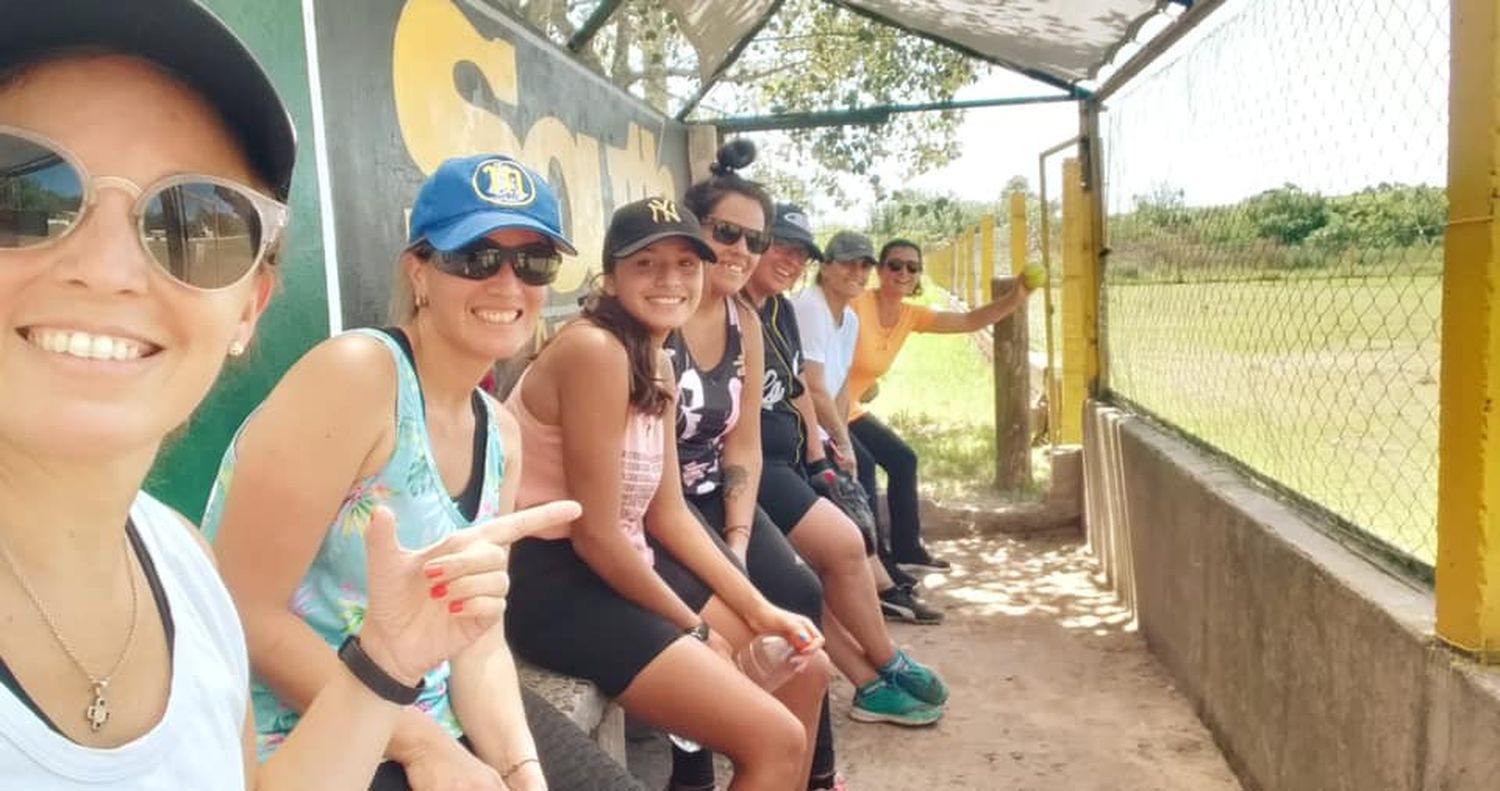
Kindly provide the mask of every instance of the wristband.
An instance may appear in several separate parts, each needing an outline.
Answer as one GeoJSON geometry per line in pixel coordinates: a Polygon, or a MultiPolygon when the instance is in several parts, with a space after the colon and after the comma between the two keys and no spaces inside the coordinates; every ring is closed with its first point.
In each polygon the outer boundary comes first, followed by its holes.
{"type": "Polygon", "coordinates": [[[404,706],[414,703],[425,687],[425,679],[420,680],[415,686],[405,685],[390,675],[365,653],[356,635],[349,635],[341,646],[338,652],[338,656],[353,675],[372,692],[386,701],[404,706]]]}

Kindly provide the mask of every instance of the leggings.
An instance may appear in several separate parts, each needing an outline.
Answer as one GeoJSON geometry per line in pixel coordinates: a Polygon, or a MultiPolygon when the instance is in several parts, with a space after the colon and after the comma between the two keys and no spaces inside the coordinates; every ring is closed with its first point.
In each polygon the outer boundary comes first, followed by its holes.
{"type": "Polygon", "coordinates": [[[849,424],[850,434],[855,446],[860,481],[869,495],[872,512],[877,513],[875,467],[879,466],[887,472],[887,497],[891,554],[899,562],[916,559],[921,553],[920,520],[918,509],[917,455],[898,435],[872,415],[866,413],[849,424]]]}
{"type": "MultiPolygon", "coordinates": [[[[750,580],[772,604],[805,616],[820,626],[823,603],[821,584],[815,573],[799,556],[782,533],[758,507],[745,557],[750,580]]],[[[715,781],[711,751],[705,749],[692,753],[683,752],[673,745],[672,783],[682,787],[712,787],[715,781]]],[[[815,777],[831,775],[836,768],[828,701],[826,696],[816,738],[811,774],[815,777]]],[[[722,495],[718,492],[703,496],[689,496],[687,500],[707,529],[718,536],[726,524],[722,495]]]]}

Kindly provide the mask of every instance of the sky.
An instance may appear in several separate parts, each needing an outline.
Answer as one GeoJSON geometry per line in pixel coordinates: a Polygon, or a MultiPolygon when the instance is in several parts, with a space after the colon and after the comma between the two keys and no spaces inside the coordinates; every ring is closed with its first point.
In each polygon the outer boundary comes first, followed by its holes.
{"type": "MultiPolygon", "coordinates": [[[[1448,15],[1447,0],[1230,0],[1181,43],[1107,101],[1101,124],[1105,147],[1107,198],[1111,211],[1129,210],[1131,198],[1161,188],[1181,190],[1188,206],[1230,203],[1288,182],[1331,196],[1386,182],[1445,184],[1446,178],[1448,15]]],[[[905,186],[977,200],[995,200],[1011,175],[1025,175],[1035,189],[1039,152],[1077,134],[1078,120],[1075,104],[1060,103],[968,111],[959,132],[962,156],[945,167],[906,180],[894,163],[877,168],[887,188],[905,186]]],[[[958,93],[960,100],[1048,93],[1044,86],[998,68],[958,93]]],[[[848,209],[814,205],[820,224],[864,225],[872,208],[868,199],[848,209]]],[[[1057,194],[1055,168],[1048,189],[1057,194]]],[[[862,182],[851,179],[852,194],[862,182]]]]}

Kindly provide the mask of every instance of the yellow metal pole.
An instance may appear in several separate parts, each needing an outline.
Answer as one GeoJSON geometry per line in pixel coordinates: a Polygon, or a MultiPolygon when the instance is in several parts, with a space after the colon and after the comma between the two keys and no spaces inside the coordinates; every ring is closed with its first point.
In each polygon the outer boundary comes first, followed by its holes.
{"type": "Polygon", "coordinates": [[[1080,161],[1076,158],[1066,158],[1062,167],[1063,195],[1062,201],[1063,229],[1062,299],[1063,351],[1062,391],[1059,440],[1068,445],[1082,442],[1082,407],[1088,392],[1089,367],[1086,323],[1091,312],[1087,305],[1088,283],[1085,222],[1086,203],[1082,187],[1080,161]]]}
{"type": "Polygon", "coordinates": [[[1439,434],[1438,543],[1435,571],[1438,635],[1444,642],[1489,662],[1500,662],[1500,419],[1491,406],[1500,400],[1500,309],[1495,296],[1500,284],[1500,225],[1496,219],[1500,190],[1500,25],[1494,0],[1454,0],[1451,13],[1449,174],[1448,191],[1450,218],[1445,241],[1439,434]]]}
{"type": "Polygon", "coordinates": [[[995,271],[995,217],[991,214],[985,214],[980,223],[981,269],[977,291],[980,296],[980,304],[993,299],[992,284],[995,271]]]}
{"type": "Polygon", "coordinates": [[[1010,195],[1009,206],[1011,272],[1015,275],[1020,275],[1028,262],[1028,234],[1026,210],[1026,197],[1023,192],[1017,191],[1010,195]]]}
{"type": "Polygon", "coordinates": [[[959,234],[955,242],[956,253],[955,260],[955,289],[954,296],[967,305],[970,297],[968,287],[969,282],[968,273],[972,256],[970,243],[969,230],[965,227],[959,234]]]}

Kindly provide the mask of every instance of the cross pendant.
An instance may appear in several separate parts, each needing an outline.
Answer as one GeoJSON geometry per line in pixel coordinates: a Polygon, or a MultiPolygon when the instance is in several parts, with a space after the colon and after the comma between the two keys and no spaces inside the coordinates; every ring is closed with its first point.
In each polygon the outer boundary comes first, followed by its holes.
{"type": "Polygon", "coordinates": [[[94,700],[86,709],[85,716],[89,723],[91,732],[97,732],[107,723],[110,714],[104,694],[107,682],[98,682],[93,685],[94,700]]]}

